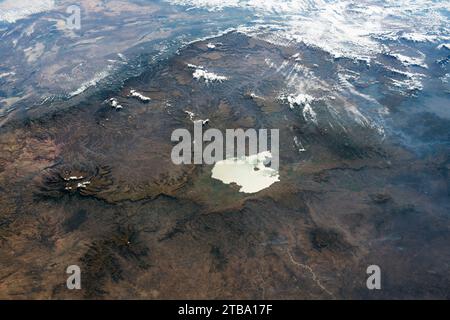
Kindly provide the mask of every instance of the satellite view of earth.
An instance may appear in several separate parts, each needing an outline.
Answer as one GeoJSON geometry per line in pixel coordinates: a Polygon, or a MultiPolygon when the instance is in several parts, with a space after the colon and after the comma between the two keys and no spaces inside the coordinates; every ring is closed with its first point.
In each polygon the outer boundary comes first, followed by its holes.
{"type": "Polygon", "coordinates": [[[449,1],[391,0],[128,0],[0,0],[0,299],[450,299],[450,5],[449,1]],[[247,162],[232,178],[233,164],[176,164],[171,159],[173,131],[182,128],[192,131],[199,120],[205,129],[279,129],[279,167],[263,179],[267,167],[247,162]],[[81,290],[67,288],[67,267],[75,265],[81,270],[81,290]],[[377,266],[381,273],[381,288],[367,288],[368,266],[377,266]]]}

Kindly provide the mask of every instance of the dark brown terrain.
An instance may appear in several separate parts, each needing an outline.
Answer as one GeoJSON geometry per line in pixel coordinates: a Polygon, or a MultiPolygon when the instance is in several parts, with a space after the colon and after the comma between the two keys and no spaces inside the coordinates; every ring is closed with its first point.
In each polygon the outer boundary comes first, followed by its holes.
{"type": "MultiPolygon", "coordinates": [[[[70,299],[74,298],[201,299],[217,298],[272,299],[449,298],[449,157],[446,151],[436,152],[432,158],[420,158],[401,146],[378,135],[375,128],[355,121],[345,111],[346,97],[333,97],[341,127],[323,119],[336,119],[326,106],[327,96],[315,106],[321,127],[307,120],[278,95],[285,81],[284,74],[266,66],[266,61],[295,63],[292,55],[298,52],[288,47],[280,47],[236,33],[230,33],[212,40],[219,44],[214,51],[207,48],[208,41],[200,41],[188,46],[166,61],[127,81],[121,89],[87,94],[46,109],[30,110],[26,117],[12,119],[0,130],[0,298],[70,299]],[[235,187],[211,178],[211,166],[175,165],[170,160],[172,130],[179,128],[192,129],[192,122],[185,110],[194,112],[199,119],[211,119],[207,126],[224,130],[228,128],[280,128],[280,181],[256,194],[239,193],[235,187]],[[193,78],[188,64],[197,65],[228,77],[228,81],[208,83],[193,78]],[[371,291],[366,288],[366,268],[372,264],[381,266],[383,291],[371,291]],[[69,291],[66,287],[66,267],[73,264],[80,265],[82,272],[82,290],[69,291]],[[128,95],[133,88],[152,99],[147,103],[128,95]],[[115,97],[124,108],[116,111],[107,101],[115,97]],[[307,151],[300,153],[293,137],[301,140],[307,151]]],[[[333,65],[316,64],[323,53],[300,47],[302,66],[318,68],[317,73],[332,73],[333,65]]]]}

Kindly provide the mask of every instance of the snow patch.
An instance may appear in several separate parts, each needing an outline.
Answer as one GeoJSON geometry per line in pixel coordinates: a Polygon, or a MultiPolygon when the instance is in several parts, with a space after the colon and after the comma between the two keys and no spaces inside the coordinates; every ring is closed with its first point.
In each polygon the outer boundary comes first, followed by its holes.
{"type": "Polygon", "coordinates": [[[122,109],[123,107],[123,106],[119,104],[116,98],[111,98],[109,101],[110,106],[115,109],[118,110],[122,109]]]}
{"type": "Polygon", "coordinates": [[[208,72],[205,68],[201,66],[196,66],[191,64],[187,64],[189,68],[195,68],[195,70],[193,73],[193,78],[197,80],[201,80],[202,79],[207,83],[211,83],[216,82],[220,83],[226,80],[228,80],[228,77],[220,75],[217,74],[212,72],[208,72]]]}
{"type": "Polygon", "coordinates": [[[31,1],[27,0],[8,0],[0,2],[0,21],[4,21],[8,23],[14,23],[18,20],[25,18],[33,14],[51,10],[55,7],[55,0],[35,0],[31,1]]]}
{"type": "Polygon", "coordinates": [[[109,76],[110,72],[108,71],[103,71],[96,74],[95,74],[94,78],[90,80],[83,83],[78,89],[74,91],[69,94],[69,97],[73,97],[82,93],[87,90],[87,89],[96,85],[102,80],[109,76]]]}
{"type": "Polygon", "coordinates": [[[130,91],[130,96],[134,97],[144,102],[148,102],[152,99],[148,97],[143,95],[135,90],[133,89],[131,90],[130,91]]]}
{"type": "Polygon", "coordinates": [[[203,124],[201,125],[206,125],[209,121],[209,119],[195,119],[195,113],[187,110],[183,111],[187,114],[192,122],[195,123],[199,121],[203,124]]]}
{"type": "Polygon", "coordinates": [[[311,121],[316,124],[317,124],[317,115],[316,113],[311,106],[310,103],[314,101],[315,99],[311,96],[307,94],[299,94],[295,95],[289,95],[285,98],[288,102],[291,109],[295,109],[297,107],[302,107],[302,114],[305,120],[307,121],[311,121]]]}

